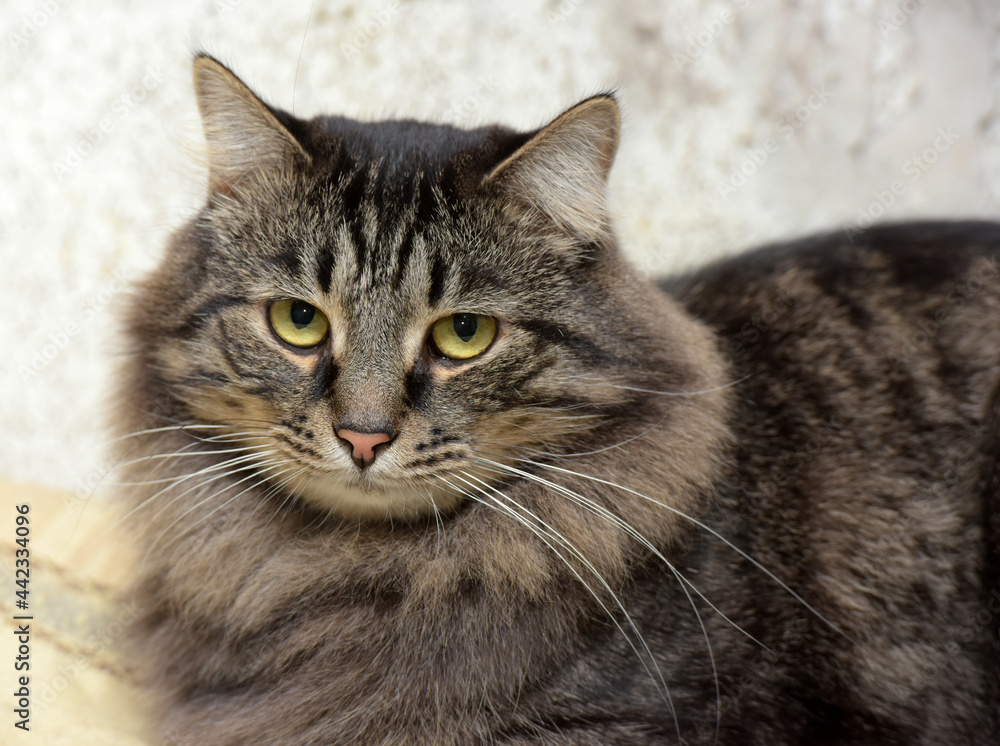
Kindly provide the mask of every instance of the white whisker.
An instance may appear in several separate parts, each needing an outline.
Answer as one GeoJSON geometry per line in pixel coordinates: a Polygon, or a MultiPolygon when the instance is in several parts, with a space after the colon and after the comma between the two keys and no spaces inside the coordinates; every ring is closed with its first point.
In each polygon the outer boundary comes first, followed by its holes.
{"type": "MultiPolygon", "coordinates": [[[[679,722],[668,687],[651,650],[623,604],[607,582],[590,561],[555,529],[525,507],[512,500],[501,491],[467,472],[462,472],[465,476],[478,482],[485,488],[492,491],[508,504],[501,503],[494,498],[490,498],[498,509],[516,520],[537,535],[575,576],[595,599],[625,639],[654,683],[658,680],[662,687],[661,692],[672,713],[679,740],[680,738],[679,722]],[[657,674],[655,677],[645,659],[607,606],[573,566],[550,542],[546,535],[561,545],[582,563],[594,576],[614,600],[615,604],[624,616],[657,674]],[[526,517],[539,526],[534,526],[510,506],[514,506],[523,512],[526,517]]],[[[456,474],[452,474],[467,484],[467,480],[456,474]]],[[[484,490],[480,489],[482,495],[487,496],[484,490]]]]}
{"type": "Polygon", "coordinates": [[[853,642],[852,638],[828,619],[773,573],[739,547],[706,524],[676,508],[637,491],[614,482],[580,472],[566,469],[553,465],[532,461],[528,459],[520,459],[525,463],[535,466],[576,476],[609,486],[636,496],[661,507],[690,522],[713,536],[744,558],[769,577],[819,619],[836,632],[853,642]]]}
{"type": "MultiPolygon", "coordinates": [[[[268,482],[284,475],[289,474],[282,481],[272,486],[260,499],[261,504],[283,487],[289,481],[305,471],[305,467],[300,466],[296,468],[294,464],[289,464],[285,462],[277,462],[262,467],[260,473],[250,475],[228,486],[227,489],[231,489],[256,476],[263,477],[240,491],[187,527],[176,536],[182,536],[210,518],[238,498],[268,482]],[[273,469],[281,469],[274,474],[262,473],[273,469]]],[[[197,509],[220,493],[216,493],[198,503],[180,515],[174,523],[181,520],[192,511],[197,509]]]]}
{"type": "MultiPolygon", "coordinates": [[[[166,546],[182,537],[237,498],[273,478],[292,470],[292,466],[287,466],[287,462],[276,460],[269,464],[253,466],[259,470],[252,473],[230,485],[225,489],[231,489],[255,477],[261,478],[231,497],[194,523],[175,534],[162,546],[166,546]],[[282,466],[286,466],[276,475],[262,473],[282,466]]],[[[214,492],[204,499],[191,506],[165,527],[161,531],[157,538],[153,541],[147,551],[146,556],[157,546],[171,528],[191,513],[221,495],[225,490],[214,492]]],[[[218,477],[195,487],[203,487],[218,477]]],[[[177,500],[180,496],[171,500],[171,504],[177,500]]],[[[181,495],[191,491],[190,489],[181,495]]]]}
{"type": "Polygon", "coordinates": [[[191,424],[185,424],[183,425],[174,425],[145,429],[132,432],[107,440],[102,443],[102,447],[106,447],[125,440],[142,436],[171,431],[188,431],[204,429],[229,428],[225,425],[191,424]]]}
{"type": "Polygon", "coordinates": [[[613,388],[663,396],[678,397],[693,396],[710,393],[726,389],[737,385],[755,375],[753,372],[738,379],[716,386],[704,389],[693,391],[685,391],[679,392],[655,390],[616,384],[605,384],[613,388]]]}
{"type": "MultiPolygon", "coordinates": [[[[233,466],[250,461],[254,458],[261,458],[269,454],[263,453],[254,453],[225,460],[212,464],[194,472],[184,474],[166,481],[170,481],[171,483],[145,499],[138,505],[133,508],[112,525],[112,527],[118,525],[163,494],[168,490],[188,480],[193,479],[205,474],[228,469],[233,466]]],[[[208,482],[226,476],[229,472],[224,471],[208,482]]],[[[242,468],[252,468],[251,464],[242,468]]]]}
{"type": "Polygon", "coordinates": [[[242,452],[253,450],[256,446],[243,446],[231,449],[213,450],[195,450],[189,451],[185,449],[197,446],[193,444],[178,451],[167,453],[159,453],[124,461],[116,465],[116,468],[122,468],[139,463],[177,458],[219,455],[242,452]]]}
{"type": "Polygon", "coordinates": [[[609,381],[595,378],[579,377],[572,379],[576,382],[581,382],[586,385],[604,386],[616,389],[663,396],[681,397],[701,395],[733,387],[754,376],[758,372],[751,372],[749,374],[720,385],[704,389],[692,391],[665,391],[613,383],[609,381]]]}
{"type": "Polygon", "coordinates": [[[762,647],[767,648],[730,619],[713,604],[643,535],[629,523],[597,503],[574,491],[533,474],[487,459],[478,458],[479,461],[488,463],[508,473],[514,473],[542,485],[553,489],[589,510],[635,539],[662,562],[674,576],[695,614],[703,635],[715,683],[716,705],[716,739],[721,721],[721,695],[717,669],[713,650],[706,627],[697,606],[687,589],[687,585],[727,622],[762,647]]]}

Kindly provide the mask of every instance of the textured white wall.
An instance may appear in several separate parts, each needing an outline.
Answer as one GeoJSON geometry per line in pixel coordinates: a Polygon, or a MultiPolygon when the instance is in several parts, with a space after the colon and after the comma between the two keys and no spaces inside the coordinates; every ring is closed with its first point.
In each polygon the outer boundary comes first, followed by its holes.
{"type": "Polygon", "coordinates": [[[999,216],[1000,199],[1000,5],[993,0],[852,0],[726,0],[708,1],[520,0],[502,3],[413,0],[342,1],[182,0],[166,3],[4,0],[0,8],[0,262],[0,344],[6,362],[0,371],[0,478],[38,481],[74,489],[103,475],[99,427],[115,352],[115,327],[123,282],[154,265],[169,231],[191,215],[203,194],[203,175],[191,161],[201,145],[188,68],[192,49],[201,46],[226,60],[271,102],[303,116],[327,111],[362,117],[418,116],[471,125],[496,120],[533,127],[590,92],[619,86],[626,114],[624,139],[612,181],[613,204],[624,249],[651,273],[691,265],[768,240],[851,224],[871,212],[892,220],[915,216],[999,216]]]}

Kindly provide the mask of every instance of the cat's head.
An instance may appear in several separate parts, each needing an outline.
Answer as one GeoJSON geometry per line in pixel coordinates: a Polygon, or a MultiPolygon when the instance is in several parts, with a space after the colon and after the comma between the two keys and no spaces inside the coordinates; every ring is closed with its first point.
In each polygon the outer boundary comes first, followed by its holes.
{"type": "Polygon", "coordinates": [[[472,130],[408,121],[364,123],[333,116],[304,121],[266,105],[229,70],[204,55],[195,61],[195,86],[209,150],[209,198],[202,212],[175,238],[166,260],[137,297],[129,325],[148,393],[157,395],[164,421],[223,426],[239,456],[279,494],[299,496],[322,510],[369,519],[407,518],[456,507],[464,495],[498,482],[518,460],[613,446],[662,422],[665,413],[646,389],[690,390],[713,383],[689,353],[691,333],[618,256],[609,224],[604,192],[619,136],[619,110],[610,94],[586,99],[537,131],[521,133],[497,126],[472,130]]]}

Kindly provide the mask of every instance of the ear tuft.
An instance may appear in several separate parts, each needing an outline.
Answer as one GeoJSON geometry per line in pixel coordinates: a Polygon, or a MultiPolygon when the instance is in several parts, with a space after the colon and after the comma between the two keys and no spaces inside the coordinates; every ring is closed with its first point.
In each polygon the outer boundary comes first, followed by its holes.
{"type": "Polygon", "coordinates": [[[271,109],[246,86],[232,71],[210,56],[200,54],[193,63],[194,86],[208,148],[211,191],[229,193],[240,183],[260,173],[270,170],[287,170],[298,165],[307,165],[311,159],[303,147],[279,120],[271,109]]]}
{"type": "Polygon", "coordinates": [[[569,109],[543,128],[518,150],[493,169],[483,183],[495,183],[518,199],[528,202],[565,230],[595,238],[607,231],[606,189],[608,177],[619,141],[620,111],[612,94],[602,94],[586,100],[569,109]]]}

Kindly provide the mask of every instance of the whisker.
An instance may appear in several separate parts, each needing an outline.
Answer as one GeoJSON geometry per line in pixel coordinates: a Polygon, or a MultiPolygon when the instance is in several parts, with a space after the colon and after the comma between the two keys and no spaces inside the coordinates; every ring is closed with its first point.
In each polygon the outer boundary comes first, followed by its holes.
{"type": "MultiPolygon", "coordinates": [[[[285,461],[277,460],[260,466],[259,471],[246,476],[224,489],[230,489],[234,488],[256,476],[260,475],[261,479],[253,483],[229,498],[193,524],[185,528],[176,538],[189,532],[237,498],[269,481],[293,471],[291,478],[304,471],[304,467],[298,467],[285,461]],[[265,472],[280,468],[278,472],[273,475],[265,472]]],[[[192,512],[219,495],[223,491],[218,491],[192,506],[165,528],[163,533],[192,512]]],[[[278,489],[289,480],[287,478],[274,487],[278,489]]],[[[262,500],[268,495],[273,493],[272,489],[262,500]]]]}
{"type": "MultiPolygon", "coordinates": [[[[237,465],[237,468],[228,469],[192,485],[178,495],[174,496],[149,519],[154,521],[167,509],[181,498],[216,481],[230,477],[248,470],[252,470],[269,467],[284,462],[280,458],[270,454],[259,453],[240,458],[237,464],[229,464],[229,466],[237,465]]],[[[253,473],[235,483],[238,484],[254,475],[253,473]]]]}
{"type": "Polygon", "coordinates": [[[532,461],[528,459],[521,459],[522,462],[535,466],[576,476],[609,486],[636,496],[661,507],[690,522],[713,536],[744,558],[769,577],[807,609],[833,630],[850,641],[855,641],[810,604],[773,573],[752,557],[718,532],[699,520],[674,507],[625,486],[598,477],[548,464],[532,461]]]}
{"type": "MultiPolygon", "coordinates": [[[[551,526],[524,506],[511,499],[502,492],[468,472],[463,472],[464,475],[478,482],[486,488],[494,492],[509,505],[505,505],[494,498],[490,498],[498,509],[516,520],[537,535],[574,575],[594,598],[625,639],[654,683],[659,679],[665,699],[672,713],[679,741],[680,739],[679,722],[668,687],[656,661],[648,645],[621,601],[604,578],[587,558],[551,526]],[[575,556],[594,576],[608,592],[627,621],[657,674],[655,677],[642,655],[605,603],[572,565],[552,544],[546,537],[546,534],[575,556]],[[534,526],[513,510],[511,506],[518,508],[531,520],[543,528],[534,526]]],[[[469,484],[463,477],[456,474],[454,476],[469,484]]],[[[482,495],[487,496],[484,490],[480,489],[482,495]]]]}
{"type": "MultiPolygon", "coordinates": [[[[308,468],[303,465],[288,477],[278,484],[274,485],[261,496],[257,504],[248,516],[249,520],[262,506],[266,505],[268,500],[292,480],[296,478],[308,468]]],[[[314,476],[310,481],[314,481],[316,477],[314,476]]],[[[286,496],[286,500],[290,496],[286,496]]],[[[282,505],[285,503],[283,499],[282,505]]]]}
{"type": "Polygon", "coordinates": [[[546,480],[538,475],[520,470],[515,467],[479,457],[478,461],[494,465],[494,473],[509,473],[549,487],[561,493],[609,521],[637,540],[672,571],[679,580],[686,584],[709,606],[724,620],[764,650],[769,650],[768,646],[757,639],[732,620],[697,589],[695,585],[676,569],[674,565],[643,535],[630,524],[601,505],[560,484],[546,480]]]}
{"type": "Polygon", "coordinates": [[[133,438],[148,435],[164,432],[177,431],[188,431],[200,429],[207,429],[226,428],[229,426],[223,425],[193,424],[175,425],[144,429],[132,432],[104,441],[100,444],[105,448],[119,442],[133,438]]]}
{"type": "Polygon", "coordinates": [[[556,453],[544,451],[525,446],[512,445],[497,441],[480,440],[478,442],[490,445],[506,445],[517,450],[521,450],[534,453],[539,455],[561,459],[573,458],[593,455],[626,445],[636,440],[644,437],[657,428],[662,423],[666,415],[654,424],[650,426],[645,430],[637,434],[626,439],[602,448],[594,450],[582,452],[562,453],[556,453]]]}
{"type": "Polygon", "coordinates": [[[679,397],[692,396],[710,393],[735,386],[756,375],[760,371],[755,371],[723,384],[705,389],[693,391],[682,391],[678,392],[657,390],[612,383],[598,379],[577,378],[576,381],[581,381],[586,384],[591,383],[612,388],[664,396],[679,397]]]}
{"type": "MultiPolygon", "coordinates": [[[[275,494],[286,485],[305,471],[306,467],[303,466],[277,484],[261,498],[261,503],[268,499],[271,495],[275,494]]],[[[296,499],[296,495],[289,491],[278,506],[274,514],[268,521],[268,525],[276,518],[287,505],[289,512],[296,499]]],[[[316,477],[314,475],[309,482],[314,481],[316,477]]]]}
{"type": "Polygon", "coordinates": [[[177,500],[194,490],[226,476],[240,472],[255,466],[251,460],[254,456],[261,460],[271,455],[266,452],[233,458],[206,467],[195,472],[184,474],[170,480],[174,483],[162,488],[142,501],[110,524],[95,537],[97,541],[115,530],[128,521],[132,516],[145,507],[152,504],[156,499],[172,488],[184,481],[222,469],[226,470],[208,480],[196,483],[180,494],[175,496],[151,518],[154,519],[177,500]],[[245,464],[234,469],[230,468],[241,463],[245,464]]]}
{"type": "MultiPolygon", "coordinates": [[[[226,453],[226,450],[202,450],[196,451],[192,454],[193,450],[198,448],[198,442],[216,444],[248,440],[253,437],[259,437],[258,433],[247,432],[223,433],[206,438],[201,438],[191,432],[186,432],[185,435],[194,438],[196,442],[188,444],[172,452],[158,454],[161,459],[161,463],[155,465],[149,472],[150,476],[157,474],[170,461],[170,456],[184,453],[190,455],[202,454],[207,455],[226,453]]],[[[150,484],[159,484],[174,479],[175,478],[155,480],[147,479],[131,482],[114,481],[116,486],[136,486],[150,484]]],[[[121,460],[113,466],[115,470],[147,460],[143,458],[128,460],[121,460]]],[[[249,446],[246,450],[258,446],[249,446]]]]}
{"type": "MultiPolygon", "coordinates": [[[[148,471],[147,476],[153,476],[160,472],[164,465],[168,463],[171,457],[191,452],[198,448],[198,442],[209,442],[216,444],[248,439],[253,434],[231,433],[225,433],[207,438],[202,438],[191,432],[184,432],[188,436],[196,440],[172,452],[156,454],[156,458],[162,462],[154,466],[148,471]]],[[[128,455],[135,452],[141,446],[137,446],[112,466],[114,471],[148,460],[154,460],[153,456],[134,459],[127,459],[128,455]]],[[[160,480],[148,479],[134,481],[124,481],[112,480],[111,484],[117,486],[138,486],[169,481],[169,479],[160,480]]],[[[214,451],[201,450],[196,452],[208,455],[227,452],[222,450],[214,451]]]]}
{"type": "MultiPolygon", "coordinates": [[[[197,472],[183,473],[170,477],[129,482],[115,482],[116,485],[127,486],[136,486],[184,481],[194,475],[199,474],[206,470],[213,470],[217,468],[223,468],[223,464],[239,463],[243,456],[238,456],[220,461],[205,467],[197,472]]],[[[246,447],[238,449],[223,451],[203,451],[173,454],[169,455],[188,456],[204,455],[209,456],[224,453],[243,453],[247,455],[252,455],[257,452],[262,452],[256,447],[246,447]]],[[[162,468],[162,463],[157,465],[152,473],[162,468]]]]}
{"type": "MultiPolygon", "coordinates": [[[[229,486],[227,489],[234,488],[246,481],[257,476],[262,477],[257,481],[253,483],[231,497],[194,523],[170,537],[163,547],[168,546],[187,534],[199,525],[242,495],[266,482],[270,479],[285,473],[293,468],[289,466],[275,475],[263,474],[259,472],[255,472],[229,486]]],[[[166,535],[171,528],[192,512],[219,496],[223,491],[216,491],[187,509],[163,529],[147,550],[145,559],[166,535]]],[[[261,467],[264,471],[282,466],[284,461],[261,467]]]]}
{"type": "MultiPolygon", "coordinates": [[[[156,461],[177,458],[221,455],[231,453],[237,453],[255,450],[258,446],[243,446],[231,449],[211,450],[186,450],[190,448],[196,448],[198,444],[192,444],[174,452],[153,454],[121,462],[115,468],[121,468],[149,461],[156,461]]],[[[138,482],[117,482],[123,485],[146,484],[153,483],[149,481],[142,481],[138,482]]]]}
{"type": "Polygon", "coordinates": [[[252,438],[260,438],[267,435],[267,431],[262,429],[255,431],[242,431],[228,432],[208,437],[200,437],[191,433],[187,433],[192,437],[201,442],[212,443],[237,442],[243,440],[248,440],[252,438]]]}
{"type": "Polygon", "coordinates": [[[552,488],[592,512],[635,539],[661,561],[674,576],[687,599],[696,617],[704,638],[715,685],[716,703],[716,740],[721,722],[721,693],[714,653],[707,630],[699,610],[687,589],[687,585],[727,622],[762,647],[767,648],[712,604],[649,540],[629,523],[599,504],[574,491],[533,474],[487,459],[478,458],[479,462],[486,462],[508,473],[514,473],[544,486],[552,488]]]}
{"type": "MultiPolygon", "coordinates": [[[[263,456],[267,454],[250,454],[225,460],[208,466],[195,472],[188,473],[166,481],[173,482],[144,500],[112,525],[118,525],[171,488],[183,482],[211,472],[230,468],[234,465],[247,462],[256,456],[263,456]]],[[[220,478],[229,472],[224,472],[213,479],[220,478]]]]}
{"type": "Polygon", "coordinates": [[[613,388],[663,396],[680,397],[693,396],[710,393],[726,389],[735,386],[756,374],[750,373],[738,379],[716,386],[704,389],[693,391],[678,392],[654,390],[622,385],[612,384],[607,384],[613,388]]]}

